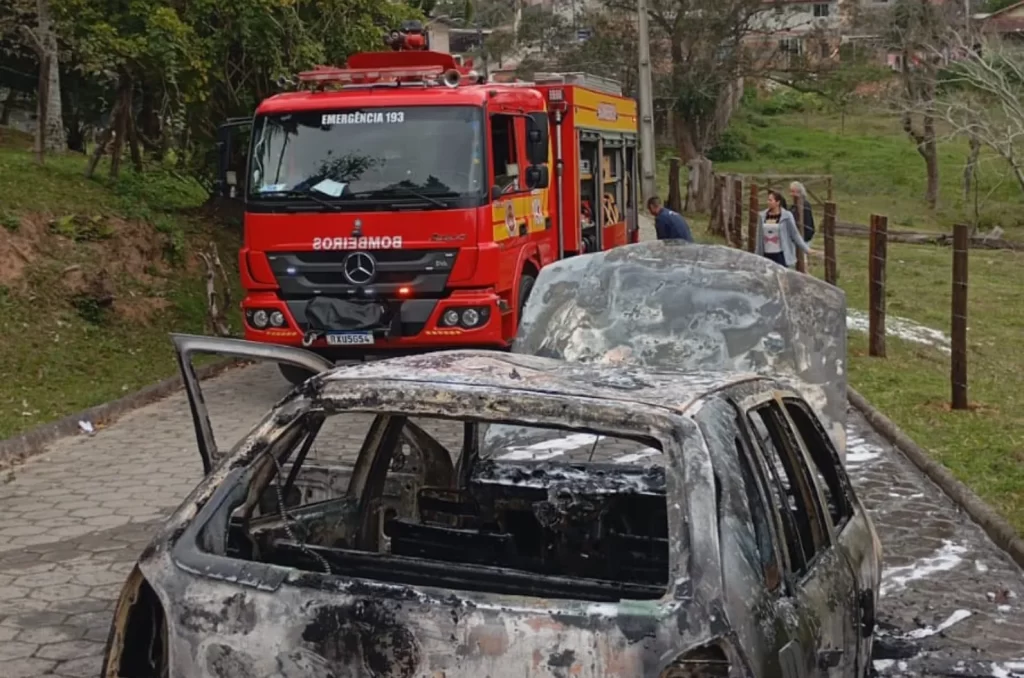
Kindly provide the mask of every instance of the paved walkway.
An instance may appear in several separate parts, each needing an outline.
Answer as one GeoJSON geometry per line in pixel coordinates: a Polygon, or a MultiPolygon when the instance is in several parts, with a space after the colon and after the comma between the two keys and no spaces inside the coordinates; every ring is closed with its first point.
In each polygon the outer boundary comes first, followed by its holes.
{"type": "MultiPolygon", "coordinates": [[[[91,437],[82,436],[59,440],[44,454],[15,469],[12,479],[0,485],[0,673],[5,678],[24,678],[48,675],[95,678],[106,638],[111,608],[126,574],[160,518],[177,505],[200,477],[201,464],[194,447],[192,425],[183,393],[135,411],[91,437]]],[[[926,675],[918,672],[923,666],[948,666],[965,659],[962,675],[1011,675],[1012,660],[1024,659],[1024,578],[1018,568],[945,499],[944,495],[854,416],[850,426],[850,468],[863,498],[873,512],[885,549],[886,572],[882,614],[887,624],[876,667],[887,674],[926,675]],[[970,660],[980,659],[986,672],[977,673],[970,660]]],[[[221,447],[235,441],[288,389],[272,365],[230,371],[207,384],[208,400],[221,447]]]]}

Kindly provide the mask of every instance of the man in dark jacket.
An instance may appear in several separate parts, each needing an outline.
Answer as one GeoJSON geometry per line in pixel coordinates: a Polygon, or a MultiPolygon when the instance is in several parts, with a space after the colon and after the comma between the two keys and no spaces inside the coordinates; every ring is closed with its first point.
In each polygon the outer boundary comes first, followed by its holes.
{"type": "Polygon", "coordinates": [[[653,196],[648,200],[647,205],[649,211],[655,218],[656,235],[658,240],[673,239],[680,239],[693,243],[693,238],[687,222],[680,214],[663,206],[659,197],[653,196]]]}

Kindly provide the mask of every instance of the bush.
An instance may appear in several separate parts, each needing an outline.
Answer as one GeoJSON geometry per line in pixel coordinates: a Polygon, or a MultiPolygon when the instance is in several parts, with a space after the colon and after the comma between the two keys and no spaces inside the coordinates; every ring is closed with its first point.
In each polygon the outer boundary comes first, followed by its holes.
{"type": "Polygon", "coordinates": [[[777,91],[766,97],[745,97],[748,110],[757,114],[768,116],[773,116],[787,113],[806,112],[820,110],[822,102],[818,96],[810,93],[802,93],[795,90],[786,88],[777,91]]]}
{"type": "Polygon", "coordinates": [[[720,135],[717,143],[707,154],[708,159],[714,162],[724,162],[750,160],[752,156],[750,143],[743,133],[733,129],[728,129],[720,135]]]}

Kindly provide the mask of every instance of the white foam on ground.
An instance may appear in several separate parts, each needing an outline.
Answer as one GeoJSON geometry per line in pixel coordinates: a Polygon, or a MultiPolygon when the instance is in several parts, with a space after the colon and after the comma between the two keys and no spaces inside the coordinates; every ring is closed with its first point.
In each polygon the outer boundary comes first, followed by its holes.
{"type": "Polygon", "coordinates": [[[531,445],[519,447],[509,447],[509,452],[497,458],[508,461],[542,461],[560,456],[570,451],[578,449],[587,445],[592,445],[599,440],[601,436],[582,434],[573,434],[565,437],[542,441],[531,445]]]}
{"type": "Polygon", "coordinates": [[[910,582],[926,578],[938,573],[952,570],[963,561],[962,555],[969,550],[964,546],[944,540],[941,548],[930,556],[919,559],[911,565],[895,567],[884,570],[882,574],[882,584],[879,592],[880,596],[884,596],[893,591],[904,588],[910,582]]]}
{"type": "Polygon", "coordinates": [[[1010,678],[1012,677],[1019,678],[1024,675],[1024,661],[1013,661],[1009,662],[1004,662],[1000,664],[993,663],[991,666],[992,676],[995,678],[1010,678]]]}
{"type": "Polygon", "coordinates": [[[867,441],[862,437],[856,434],[856,430],[852,428],[847,428],[847,452],[846,461],[847,465],[855,465],[866,464],[880,457],[883,453],[883,449],[876,445],[867,441]]]}
{"type": "MultiPolygon", "coordinates": [[[[903,318],[887,315],[885,320],[886,334],[911,342],[931,346],[947,354],[951,352],[951,341],[948,335],[940,331],[903,318]]],[[[847,309],[847,331],[868,332],[869,328],[869,317],[865,312],[854,309],[847,309]]]]}
{"type": "Polygon", "coordinates": [[[959,609],[954,612],[945,620],[934,628],[928,627],[913,630],[908,633],[907,637],[916,639],[920,639],[932,636],[945,630],[957,623],[971,616],[973,612],[963,609],[959,609]]]}

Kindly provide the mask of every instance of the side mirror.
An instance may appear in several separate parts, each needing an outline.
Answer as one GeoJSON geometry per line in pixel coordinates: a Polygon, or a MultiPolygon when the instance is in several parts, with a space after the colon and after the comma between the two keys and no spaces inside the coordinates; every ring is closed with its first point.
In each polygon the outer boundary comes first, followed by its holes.
{"type": "Polygon", "coordinates": [[[503,194],[503,189],[499,186],[496,185],[491,187],[490,195],[491,197],[491,201],[496,201],[500,199],[503,194]]]}
{"type": "Polygon", "coordinates": [[[547,113],[543,112],[530,113],[527,118],[527,155],[531,165],[542,165],[547,163],[549,158],[549,122],[547,113]]]}
{"type": "Polygon", "coordinates": [[[543,189],[548,187],[550,182],[549,171],[547,165],[530,165],[526,170],[525,174],[526,186],[530,189],[543,189]]]}
{"type": "Polygon", "coordinates": [[[243,127],[248,127],[252,125],[252,118],[232,118],[218,126],[216,146],[217,152],[217,172],[215,184],[215,193],[225,197],[233,198],[238,184],[236,171],[231,170],[234,135],[237,129],[243,127]]]}

